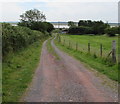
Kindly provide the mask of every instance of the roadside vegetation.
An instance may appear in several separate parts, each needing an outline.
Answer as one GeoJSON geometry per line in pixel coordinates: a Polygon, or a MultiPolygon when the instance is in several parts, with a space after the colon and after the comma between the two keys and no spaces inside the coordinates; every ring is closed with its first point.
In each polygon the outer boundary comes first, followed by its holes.
{"type": "Polygon", "coordinates": [[[32,30],[26,27],[18,26],[14,26],[16,27],[9,25],[11,24],[3,23],[2,26],[2,38],[3,44],[2,42],[3,54],[3,61],[6,55],[7,57],[7,54],[19,51],[20,49],[28,47],[30,45],[35,42],[48,36],[49,36],[49,33],[45,32],[47,33],[43,33],[39,31],[32,30]]]}
{"type": "Polygon", "coordinates": [[[9,24],[3,23],[3,32],[2,36],[3,40],[3,52],[2,75],[2,82],[3,80],[2,87],[3,85],[2,93],[3,97],[3,102],[15,102],[19,101],[20,97],[21,97],[25,90],[28,86],[32,79],[32,77],[39,61],[40,57],[41,49],[43,41],[49,37],[49,33],[43,33],[39,31],[32,30],[26,27],[18,27],[20,26],[13,27],[9,24]]]}
{"type": "Polygon", "coordinates": [[[3,82],[2,84],[3,88],[3,102],[18,102],[28,86],[32,80],[33,74],[34,76],[35,69],[36,69],[40,59],[40,55],[42,46],[42,44],[45,39],[43,39],[40,41],[35,42],[26,48],[24,48],[24,49],[13,54],[14,53],[9,54],[9,56],[7,56],[7,61],[6,59],[3,63],[3,72],[2,70],[3,76],[2,78],[3,82]]]}
{"type": "Polygon", "coordinates": [[[108,59],[103,55],[101,58],[100,55],[96,56],[98,55],[95,55],[100,53],[99,51],[101,42],[103,45],[103,50],[104,48],[103,52],[104,54],[108,54],[111,49],[111,44],[112,40],[116,40],[118,43],[118,38],[116,37],[112,38],[107,36],[96,36],[80,35],[70,35],[66,34],[68,35],[62,35],[60,36],[61,41],[59,43],[58,40],[55,41],[56,45],[61,49],[67,53],[73,56],[77,59],[87,64],[91,67],[104,74],[109,77],[109,78],[113,80],[118,81],[118,63],[114,64],[108,59]],[[90,42],[92,47],[91,48],[91,53],[88,53],[87,46],[88,46],[88,42],[90,42]],[[76,43],[78,43],[78,48],[76,51],[76,43]],[[69,43],[70,42],[72,43],[69,43]]]}
{"type": "Polygon", "coordinates": [[[3,56],[2,61],[3,61],[2,66],[2,96],[3,102],[18,102],[23,94],[30,83],[34,74],[35,69],[36,69],[40,59],[40,55],[43,41],[49,38],[51,34],[51,32],[53,29],[53,25],[48,22],[45,22],[45,15],[41,12],[38,10],[34,9],[32,10],[27,11],[20,16],[21,17],[21,21],[19,22],[18,26],[11,26],[10,24],[6,23],[2,23],[2,51],[3,49],[2,56],[3,56]],[[43,25],[44,23],[44,27],[43,29],[43,25]]]}

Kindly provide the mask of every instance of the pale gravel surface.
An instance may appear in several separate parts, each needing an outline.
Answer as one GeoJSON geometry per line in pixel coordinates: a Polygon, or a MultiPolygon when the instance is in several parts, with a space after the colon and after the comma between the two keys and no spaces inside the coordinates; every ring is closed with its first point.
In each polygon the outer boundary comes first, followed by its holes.
{"type": "Polygon", "coordinates": [[[40,63],[34,75],[33,81],[32,82],[29,88],[22,99],[22,101],[27,102],[116,102],[117,100],[117,92],[114,91],[110,88],[103,86],[101,79],[95,76],[93,72],[89,70],[82,64],[78,61],[72,57],[63,52],[57,48],[52,39],[51,44],[52,46],[55,50],[60,59],[56,59],[55,56],[51,55],[47,50],[46,45],[47,41],[45,41],[43,45],[40,63]]]}

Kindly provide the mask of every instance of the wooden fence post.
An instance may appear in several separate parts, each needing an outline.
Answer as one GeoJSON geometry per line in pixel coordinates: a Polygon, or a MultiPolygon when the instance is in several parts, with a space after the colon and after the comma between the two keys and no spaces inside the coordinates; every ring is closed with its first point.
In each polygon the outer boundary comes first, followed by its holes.
{"type": "Polygon", "coordinates": [[[78,49],[78,43],[76,41],[76,52],[78,49]]]}
{"type": "Polygon", "coordinates": [[[100,46],[100,54],[102,58],[102,47],[103,47],[101,43],[100,46]]]}
{"type": "Polygon", "coordinates": [[[90,43],[88,43],[88,51],[90,54],[90,43]]]}
{"type": "Polygon", "coordinates": [[[116,41],[114,39],[112,42],[112,59],[113,63],[116,63],[116,41]]]}

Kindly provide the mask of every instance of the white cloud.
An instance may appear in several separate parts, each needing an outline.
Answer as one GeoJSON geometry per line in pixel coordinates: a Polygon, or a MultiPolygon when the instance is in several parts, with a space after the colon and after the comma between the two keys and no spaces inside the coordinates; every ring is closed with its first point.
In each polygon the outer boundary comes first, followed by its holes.
{"type": "Polygon", "coordinates": [[[65,3],[66,2],[59,3],[56,2],[52,3],[48,3],[47,2],[46,7],[49,9],[45,11],[45,13],[49,21],[70,21],[68,20],[78,21],[80,19],[84,19],[101,20],[113,22],[117,22],[118,13],[117,9],[118,11],[117,3],[97,3],[99,2],[86,3],[88,2],[84,3],[79,2],[65,3]]]}
{"type": "Polygon", "coordinates": [[[19,15],[23,13],[25,11],[16,3],[2,3],[1,6],[2,4],[1,8],[1,12],[2,16],[1,17],[3,18],[0,18],[0,21],[18,21],[19,19],[19,15]]]}
{"type": "Polygon", "coordinates": [[[44,12],[46,16],[48,21],[68,21],[70,20],[75,21],[79,21],[81,19],[101,20],[106,21],[113,22],[117,22],[118,20],[118,7],[117,2],[37,2],[29,3],[31,2],[20,3],[16,2],[18,3],[10,2],[12,3],[2,3],[2,18],[0,18],[0,21],[18,21],[19,19],[19,15],[21,14],[27,10],[34,8],[39,9],[39,10],[44,12]]]}

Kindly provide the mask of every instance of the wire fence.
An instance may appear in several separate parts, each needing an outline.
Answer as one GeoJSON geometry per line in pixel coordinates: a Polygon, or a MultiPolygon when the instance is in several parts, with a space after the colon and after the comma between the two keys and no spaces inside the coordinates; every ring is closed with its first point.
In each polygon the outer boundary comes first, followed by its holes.
{"type": "Polygon", "coordinates": [[[61,37],[63,36],[57,35],[57,38],[58,42],[67,47],[71,49],[73,49],[77,51],[83,52],[87,54],[88,53],[95,56],[96,57],[104,58],[105,59],[110,61],[114,63],[117,63],[117,59],[116,46],[116,41],[114,40],[111,42],[112,46],[111,44],[111,49],[110,50],[106,50],[106,49],[102,43],[98,45],[99,48],[94,47],[92,43],[88,42],[87,44],[80,44],[80,42],[77,42],[71,39],[68,39],[64,37],[65,38],[61,37]]]}

